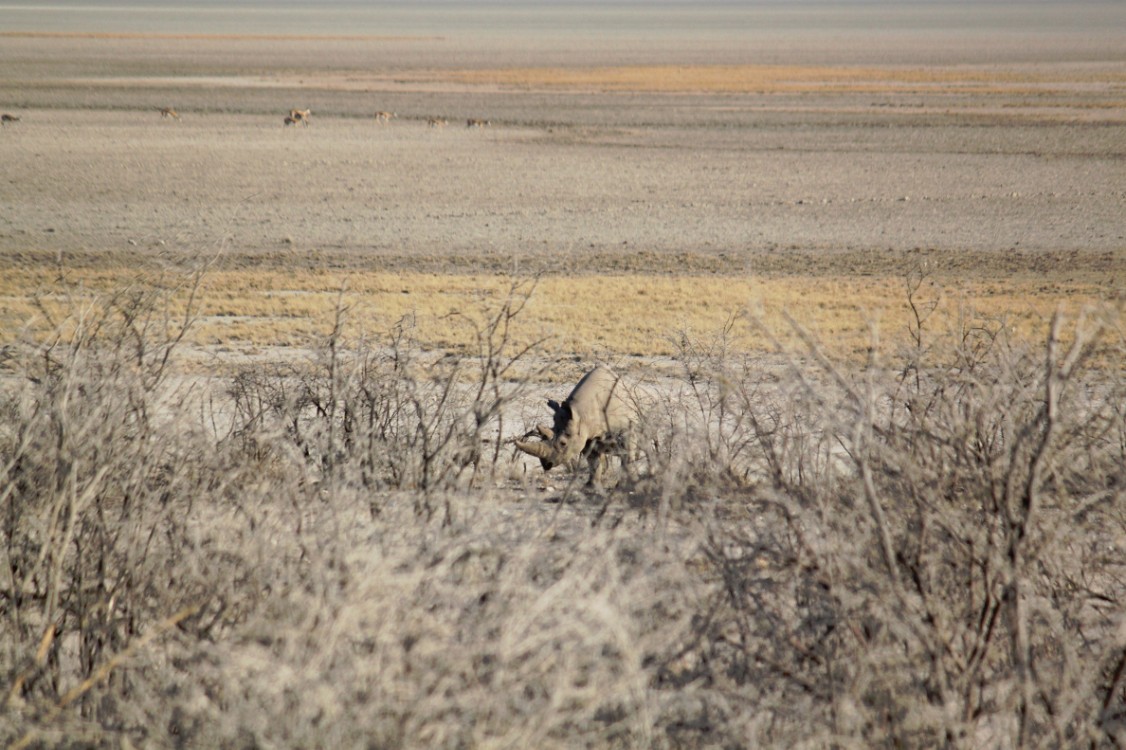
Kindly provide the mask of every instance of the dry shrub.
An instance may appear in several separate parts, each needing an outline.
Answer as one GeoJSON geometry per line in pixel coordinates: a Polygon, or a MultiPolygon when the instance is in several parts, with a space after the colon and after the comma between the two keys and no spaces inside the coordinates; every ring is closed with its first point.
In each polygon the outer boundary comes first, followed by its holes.
{"type": "Polygon", "coordinates": [[[188,393],[171,386],[170,360],[191,319],[170,319],[165,294],[135,287],[78,311],[58,328],[66,332],[19,361],[21,382],[3,392],[4,410],[11,419],[0,436],[0,547],[4,690],[8,741],[33,727],[47,738],[95,738],[124,720],[117,707],[139,698],[134,672],[114,669],[157,633],[191,620],[195,631],[205,633],[254,603],[253,567],[232,578],[223,555],[244,556],[236,546],[215,545],[215,534],[232,510],[231,499],[248,480],[250,466],[222,466],[203,431],[185,413],[188,393]],[[199,528],[191,521],[202,513],[215,520],[215,528],[199,528]]]}
{"type": "Polygon", "coordinates": [[[226,440],[235,442],[259,461],[264,457],[263,435],[273,436],[274,458],[297,453],[323,487],[354,486],[370,490],[410,489],[419,491],[416,505],[428,515],[434,510],[427,498],[437,491],[465,487],[492,476],[502,449],[505,409],[521,392],[524,375],[521,361],[535,345],[513,345],[510,328],[535,286],[517,283],[495,310],[484,316],[455,315],[473,343],[470,352],[426,357],[412,334],[411,319],[400,320],[386,342],[359,341],[347,346],[343,335],[348,308],[338,303],[332,330],[319,347],[311,365],[247,369],[234,378],[230,391],[233,416],[226,440]]]}
{"type": "Polygon", "coordinates": [[[665,647],[684,621],[652,617],[653,585],[663,586],[666,612],[675,608],[674,596],[691,594],[674,559],[647,549],[627,533],[592,530],[584,524],[565,529],[533,519],[503,519],[490,512],[480,514],[453,498],[465,519],[440,529],[413,514],[408,497],[386,509],[377,528],[358,510],[363,500],[346,491],[300,531],[312,551],[304,566],[275,569],[280,586],[273,601],[240,629],[240,636],[217,643],[183,642],[175,647],[190,670],[177,677],[186,698],[175,702],[192,744],[229,745],[420,747],[514,746],[518,747],[639,744],[654,731],[645,654],[665,647]]]}
{"type": "Polygon", "coordinates": [[[159,291],[116,296],[67,329],[69,338],[19,349],[4,365],[19,377],[2,391],[0,435],[0,740],[21,746],[372,747],[1114,746],[1126,742],[1126,554],[1126,422],[1122,332],[1112,314],[1056,322],[1044,346],[1028,348],[1007,341],[1004,325],[971,317],[954,337],[938,336],[916,306],[910,348],[862,368],[841,369],[808,334],[805,353],[749,357],[733,345],[738,318],[712,340],[679,338],[676,371],[638,386],[643,473],[599,497],[548,506],[507,478],[511,414],[531,366],[510,335],[526,295],[519,291],[468,324],[479,345],[463,356],[427,356],[415,347],[406,323],[381,342],[344,342],[343,307],[309,367],[248,369],[221,388],[179,378],[170,365],[191,315],[172,326],[159,291]],[[1113,369],[1088,366],[1095,353],[1113,369]]]}
{"type": "Polygon", "coordinates": [[[712,588],[683,665],[669,676],[678,684],[702,687],[723,707],[737,695],[743,710],[724,728],[762,744],[937,746],[1109,746],[1126,740],[1126,625],[1121,604],[1126,588],[1126,512],[1126,390],[1121,329],[1110,312],[1082,314],[1069,330],[1058,317],[1044,348],[1021,348],[1006,340],[1004,324],[971,318],[952,340],[932,340],[922,311],[910,322],[915,346],[887,367],[874,358],[859,372],[842,371],[822,355],[815,339],[793,324],[810,345],[804,361],[791,357],[791,376],[777,382],[762,370],[737,369],[724,346],[684,346],[685,391],[673,414],[695,418],[658,470],[661,502],[673,497],[700,520],[712,588]],[[1115,363],[1110,371],[1085,366],[1095,354],[1115,363]]]}

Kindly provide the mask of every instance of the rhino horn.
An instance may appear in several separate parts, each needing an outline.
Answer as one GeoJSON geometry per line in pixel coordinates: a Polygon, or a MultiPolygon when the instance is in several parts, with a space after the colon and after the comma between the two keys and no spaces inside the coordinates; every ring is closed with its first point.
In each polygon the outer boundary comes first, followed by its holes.
{"type": "Polygon", "coordinates": [[[534,441],[516,440],[514,444],[516,448],[539,459],[545,471],[551,469],[555,464],[553,459],[554,451],[552,447],[549,443],[541,441],[534,441]]]}
{"type": "Polygon", "coordinates": [[[550,444],[542,441],[534,441],[516,440],[514,443],[518,449],[528,454],[541,459],[545,459],[552,454],[552,450],[550,444]]]}

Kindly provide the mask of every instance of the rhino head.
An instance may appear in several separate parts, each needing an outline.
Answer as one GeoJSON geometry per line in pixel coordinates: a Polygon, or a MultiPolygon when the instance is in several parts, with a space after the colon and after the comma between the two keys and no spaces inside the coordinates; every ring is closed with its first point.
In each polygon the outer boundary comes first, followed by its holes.
{"type": "Polygon", "coordinates": [[[572,407],[569,400],[562,403],[548,399],[548,406],[554,411],[553,426],[539,425],[522,439],[515,442],[516,448],[539,459],[544,471],[549,471],[556,466],[567,464],[575,460],[583,450],[587,441],[580,431],[581,416],[572,407]],[[540,440],[527,440],[534,436],[539,436],[540,440]]]}

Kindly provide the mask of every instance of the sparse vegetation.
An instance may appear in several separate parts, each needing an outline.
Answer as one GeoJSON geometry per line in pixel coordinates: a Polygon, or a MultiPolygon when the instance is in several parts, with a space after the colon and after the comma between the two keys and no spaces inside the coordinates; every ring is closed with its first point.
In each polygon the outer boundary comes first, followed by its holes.
{"type": "Polygon", "coordinates": [[[1111,307],[1058,316],[1039,345],[1013,339],[1004,324],[964,309],[958,327],[937,326],[923,274],[907,277],[907,339],[900,347],[871,336],[870,358],[858,366],[830,355],[802,327],[739,316],[713,334],[676,337],[671,371],[634,373],[646,402],[639,476],[593,497],[570,485],[544,497],[504,441],[523,430],[519,405],[536,379],[538,347],[517,345],[531,289],[517,285],[462,320],[474,345],[450,358],[422,353],[407,321],[374,340],[347,335],[348,304],[338,299],[313,357],[302,367],[247,366],[237,377],[212,381],[182,376],[176,362],[196,318],[198,278],[178,292],[138,284],[57,317],[58,337],[8,346],[0,428],[0,740],[15,746],[366,746],[370,747],[1117,746],[1126,741],[1126,554],[1126,384],[1122,322],[1111,307]],[[796,340],[767,355],[739,346],[745,331],[771,341],[796,340]]]}
{"type": "Polygon", "coordinates": [[[1109,748],[1126,746],[1126,275],[1121,180],[1126,106],[1119,3],[1091,2],[1027,13],[1020,4],[873,3],[840,8],[720,3],[706,17],[682,4],[544,9],[559,25],[507,3],[387,13],[348,2],[346,26],[318,6],[316,30],[301,13],[193,14],[196,34],[159,8],[126,13],[136,31],[90,33],[91,16],[29,6],[16,15],[59,19],[60,32],[0,32],[0,106],[24,118],[3,131],[0,249],[0,747],[729,748],[1109,748]],[[543,469],[516,445],[596,362],[623,376],[632,430],[603,439],[607,473],[589,490],[584,467],[543,469]],[[278,121],[294,104],[317,111],[316,127],[285,130],[278,121]],[[192,115],[181,124],[153,127],[168,101],[192,115]],[[374,108],[401,113],[393,127],[373,126],[374,108]],[[482,117],[488,131],[444,126],[482,117]]]}

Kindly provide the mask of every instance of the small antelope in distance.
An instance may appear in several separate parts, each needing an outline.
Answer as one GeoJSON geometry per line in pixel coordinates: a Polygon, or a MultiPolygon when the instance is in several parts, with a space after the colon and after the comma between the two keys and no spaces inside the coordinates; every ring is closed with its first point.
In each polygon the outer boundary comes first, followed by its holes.
{"type": "Polygon", "coordinates": [[[467,120],[467,128],[479,128],[488,126],[490,124],[489,120],[471,118],[467,120]]]}
{"type": "Polygon", "coordinates": [[[301,110],[295,109],[290,109],[289,119],[293,119],[293,124],[300,123],[306,127],[308,126],[311,113],[310,109],[301,110]]]}
{"type": "Polygon", "coordinates": [[[6,124],[12,122],[18,122],[21,118],[18,116],[7,113],[2,113],[4,114],[0,114],[0,124],[6,124]]]}
{"type": "Polygon", "coordinates": [[[437,117],[429,117],[427,120],[428,127],[433,128],[441,127],[445,127],[448,122],[446,119],[437,117]]]}
{"type": "Polygon", "coordinates": [[[165,107],[163,108],[157,108],[162,119],[171,118],[181,122],[181,117],[175,109],[170,107],[165,107]]]}
{"type": "Polygon", "coordinates": [[[383,124],[387,123],[398,115],[394,112],[380,111],[375,113],[374,118],[377,123],[383,124]]]}

